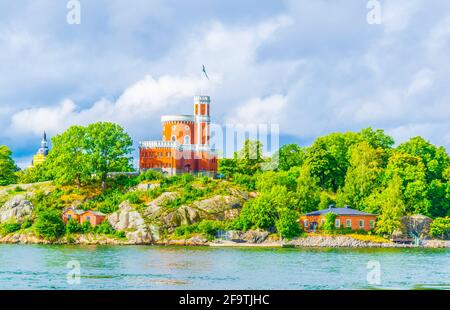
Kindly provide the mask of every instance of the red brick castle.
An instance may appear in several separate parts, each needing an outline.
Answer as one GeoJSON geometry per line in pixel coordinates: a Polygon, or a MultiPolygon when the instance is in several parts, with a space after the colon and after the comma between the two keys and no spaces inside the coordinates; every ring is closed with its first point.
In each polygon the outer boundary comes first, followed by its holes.
{"type": "Polygon", "coordinates": [[[215,151],[210,147],[210,96],[194,96],[194,115],[166,115],[161,117],[162,127],[162,141],[143,141],[139,142],[140,156],[139,166],[141,171],[151,169],[160,171],[167,175],[171,175],[183,173],[192,173],[206,175],[214,175],[217,171],[217,156],[215,151]]]}

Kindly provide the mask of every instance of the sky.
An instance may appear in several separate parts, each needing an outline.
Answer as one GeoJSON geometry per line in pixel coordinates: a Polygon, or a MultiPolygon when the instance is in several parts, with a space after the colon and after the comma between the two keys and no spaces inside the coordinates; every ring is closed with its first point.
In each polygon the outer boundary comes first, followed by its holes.
{"type": "Polygon", "coordinates": [[[383,129],[400,143],[418,135],[450,150],[450,0],[380,0],[381,15],[380,24],[368,24],[369,0],[182,0],[81,0],[80,24],[68,24],[67,0],[17,0],[0,2],[0,143],[10,147],[19,166],[28,166],[44,131],[50,136],[60,133],[73,124],[85,125],[97,121],[110,121],[120,123],[133,139],[137,150],[139,140],[156,140],[161,138],[160,115],[165,114],[192,114],[193,95],[202,90],[211,96],[212,121],[219,124],[279,124],[281,143],[297,143],[305,146],[319,136],[333,132],[354,131],[367,127],[383,129]],[[202,65],[206,65],[210,81],[202,77],[202,65]]]}

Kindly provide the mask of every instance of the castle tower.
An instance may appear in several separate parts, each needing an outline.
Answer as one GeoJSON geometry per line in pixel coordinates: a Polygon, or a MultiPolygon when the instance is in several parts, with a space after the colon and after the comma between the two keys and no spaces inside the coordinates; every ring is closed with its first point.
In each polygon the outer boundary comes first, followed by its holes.
{"type": "Polygon", "coordinates": [[[195,119],[194,134],[194,139],[195,143],[198,147],[205,146],[209,145],[210,141],[210,96],[194,96],[194,115],[195,119]]]}

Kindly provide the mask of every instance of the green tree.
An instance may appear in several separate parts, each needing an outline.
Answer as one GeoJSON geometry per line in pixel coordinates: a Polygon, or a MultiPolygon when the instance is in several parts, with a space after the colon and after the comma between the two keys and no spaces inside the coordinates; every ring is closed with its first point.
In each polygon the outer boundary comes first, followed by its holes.
{"type": "Polygon", "coordinates": [[[61,213],[54,209],[47,209],[39,212],[36,220],[34,224],[34,228],[36,233],[38,237],[42,237],[49,240],[53,241],[57,239],[64,234],[65,227],[61,217],[61,213]]]}
{"type": "Polygon", "coordinates": [[[239,229],[246,230],[253,228],[269,229],[274,226],[277,213],[275,209],[271,205],[271,200],[268,194],[261,194],[256,198],[252,200],[246,202],[243,207],[237,223],[239,229]]]}
{"type": "Polygon", "coordinates": [[[73,233],[82,233],[83,231],[82,227],[78,221],[72,218],[66,224],[66,232],[70,234],[73,233]]]}
{"type": "Polygon", "coordinates": [[[428,184],[427,195],[428,200],[432,203],[429,209],[429,215],[434,218],[437,217],[441,217],[450,216],[450,184],[439,180],[435,179],[428,184]]]}
{"type": "Polygon", "coordinates": [[[46,160],[43,164],[38,165],[35,167],[30,167],[26,169],[17,171],[16,173],[17,179],[20,184],[24,184],[40,182],[48,181],[53,179],[53,178],[48,167],[48,164],[46,160]]]}
{"type": "Polygon", "coordinates": [[[91,159],[87,151],[87,135],[86,128],[81,126],[72,126],[62,134],[52,138],[52,149],[49,154],[46,162],[52,173],[56,182],[60,184],[70,184],[75,181],[78,186],[90,179],[92,170],[91,159]]]}
{"type": "Polygon", "coordinates": [[[323,189],[331,190],[335,192],[344,185],[346,172],[349,166],[349,148],[353,145],[358,142],[360,138],[357,134],[350,132],[345,133],[335,133],[316,139],[312,145],[306,151],[305,158],[305,162],[310,166],[312,175],[318,178],[323,189]]]}
{"type": "Polygon", "coordinates": [[[223,159],[219,159],[218,166],[218,172],[224,175],[226,178],[230,178],[235,174],[239,172],[238,167],[237,159],[233,158],[234,159],[226,158],[221,158],[223,159]]]}
{"type": "Polygon", "coordinates": [[[450,236],[450,217],[439,217],[441,218],[436,218],[430,225],[430,233],[432,237],[438,237],[444,239],[448,239],[450,236]]]}
{"type": "Polygon", "coordinates": [[[100,176],[103,189],[107,188],[106,181],[108,172],[123,172],[132,170],[132,164],[130,155],[132,151],[132,141],[129,135],[119,125],[107,122],[97,122],[99,123],[90,124],[86,129],[87,136],[86,147],[87,153],[90,157],[90,162],[92,166],[92,172],[100,176]]]}
{"type": "Polygon", "coordinates": [[[337,214],[333,212],[329,212],[325,214],[325,221],[322,227],[323,230],[328,232],[332,231],[336,229],[335,222],[336,222],[337,214]]]}
{"type": "Polygon", "coordinates": [[[283,238],[291,238],[299,236],[301,233],[299,222],[299,213],[296,211],[288,208],[284,208],[279,211],[279,216],[275,223],[276,228],[279,235],[283,238]]]}
{"type": "Polygon", "coordinates": [[[399,176],[395,175],[389,182],[387,187],[379,196],[378,202],[380,206],[381,213],[378,219],[377,223],[376,232],[380,234],[391,235],[395,232],[400,229],[401,225],[401,219],[403,212],[404,214],[405,206],[403,201],[402,186],[402,181],[399,176]]]}
{"type": "Polygon", "coordinates": [[[297,200],[297,210],[303,213],[307,213],[317,209],[320,202],[320,196],[321,190],[317,183],[318,183],[318,179],[311,175],[311,171],[309,166],[305,164],[300,171],[300,175],[297,181],[297,194],[296,192],[297,200]]]}
{"type": "Polygon", "coordinates": [[[285,186],[276,185],[268,192],[264,192],[257,196],[255,199],[247,201],[244,205],[237,223],[238,228],[245,230],[252,228],[258,229],[269,229],[275,227],[276,221],[286,209],[293,210],[295,201],[293,193],[288,192],[285,186]]]}
{"type": "Polygon", "coordinates": [[[263,156],[263,144],[259,141],[253,141],[248,139],[245,140],[243,148],[239,152],[235,154],[235,160],[237,160],[237,166],[240,173],[252,175],[257,172],[261,170],[261,165],[264,161],[263,156]]]}
{"type": "Polygon", "coordinates": [[[339,205],[350,205],[359,210],[364,209],[364,200],[371,194],[373,190],[381,185],[381,177],[384,170],[382,166],[384,153],[383,149],[379,148],[376,149],[370,146],[369,143],[364,141],[351,148],[350,168],[347,171],[345,180],[345,184],[337,200],[339,205]]]}
{"type": "Polygon", "coordinates": [[[16,168],[15,162],[12,158],[12,153],[10,149],[6,146],[4,145],[0,145],[0,186],[12,184],[16,182],[17,178],[15,174],[16,168]]]}
{"type": "Polygon", "coordinates": [[[297,179],[295,174],[285,171],[278,172],[272,171],[264,171],[256,174],[256,190],[260,192],[266,192],[271,190],[275,185],[279,185],[284,186],[290,191],[295,191],[297,186],[297,179]]]}
{"type": "Polygon", "coordinates": [[[431,182],[432,180],[437,179],[442,180],[444,170],[450,166],[450,159],[448,155],[443,147],[437,147],[432,144],[421,137],[414,137],[408,141],[398,146],[397,151],[417,157],[421,159],[425,167],[426,178],[427,182],[431,182]]]}
{"type": "Polygon", "coordinates": [[[386,169],[386,178],[388,181],[394,176],[398,176],[401,180],[402,185],[401,188],[402,190],[407,214],[418,214],[429,215],[429,210],[431,203],[427,197],[427,188],[425,167],[420,157],[415,156],[400,152],[396,152],[393,156],[390,157],[388,165],[386,169]]]}
{"type": "Polygon", "coordinates": [[[363,129],[359,134],[362,140],[367,142],[373,149],[381,148],[385,150],[392,148],[394,144],[394,139],[391,137],[385,134],[384,130],[379,129],[375,130],[374,130],[370,127],[363,129]]]}
{"type": "Polygon", "coordinates": [[[319,210],[327,209],[332,203],[333,205],[336,203],[335,199],[331,193],[324,191],[323,190],[320,194],[320,201],[318,207],[319,210]]]}
{"type": "Polygon", "coordinates": [[[278,159],[278,170],[283,171],[287,171],[294,167],[298,167],[302,165],[304,160],[305,153],[305,149],[301,147],[296,144],[289,144],[282,146],[279,150],[275,155],[276,159],[278,159]]]}

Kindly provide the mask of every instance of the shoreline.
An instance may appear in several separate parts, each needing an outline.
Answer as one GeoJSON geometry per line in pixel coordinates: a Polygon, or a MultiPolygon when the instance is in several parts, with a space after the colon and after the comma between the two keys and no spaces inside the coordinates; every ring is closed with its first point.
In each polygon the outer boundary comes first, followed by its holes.
{"type": "Polygon", "coordinates": [[[63,239],[52,241],[42,239],[32,235],[22,234],[14,234],[0,237],[0,244],[31,244],[54,245],[113,245],[117,246],[140,245],[147,246],[151,245],[158,246],[177,246],[200,247],[227,248],[327,248],[418,248],[422,249],[429,248],[445,248],[450,249],[450,240],[423,240],[421,245],[417,246],[413,244],[400,244],[392,242],[372,242],[359,240],[345,236],[309,236],[288,241],[274,241],[268,240],[260,243],[244,242],[237,242],[217,239],[212,241],[208,241],[204,239],[199,239],[161,240],[157,241],[136,243],[107,236],[91,235],[80,235],[70,241],[63,239]]]}

